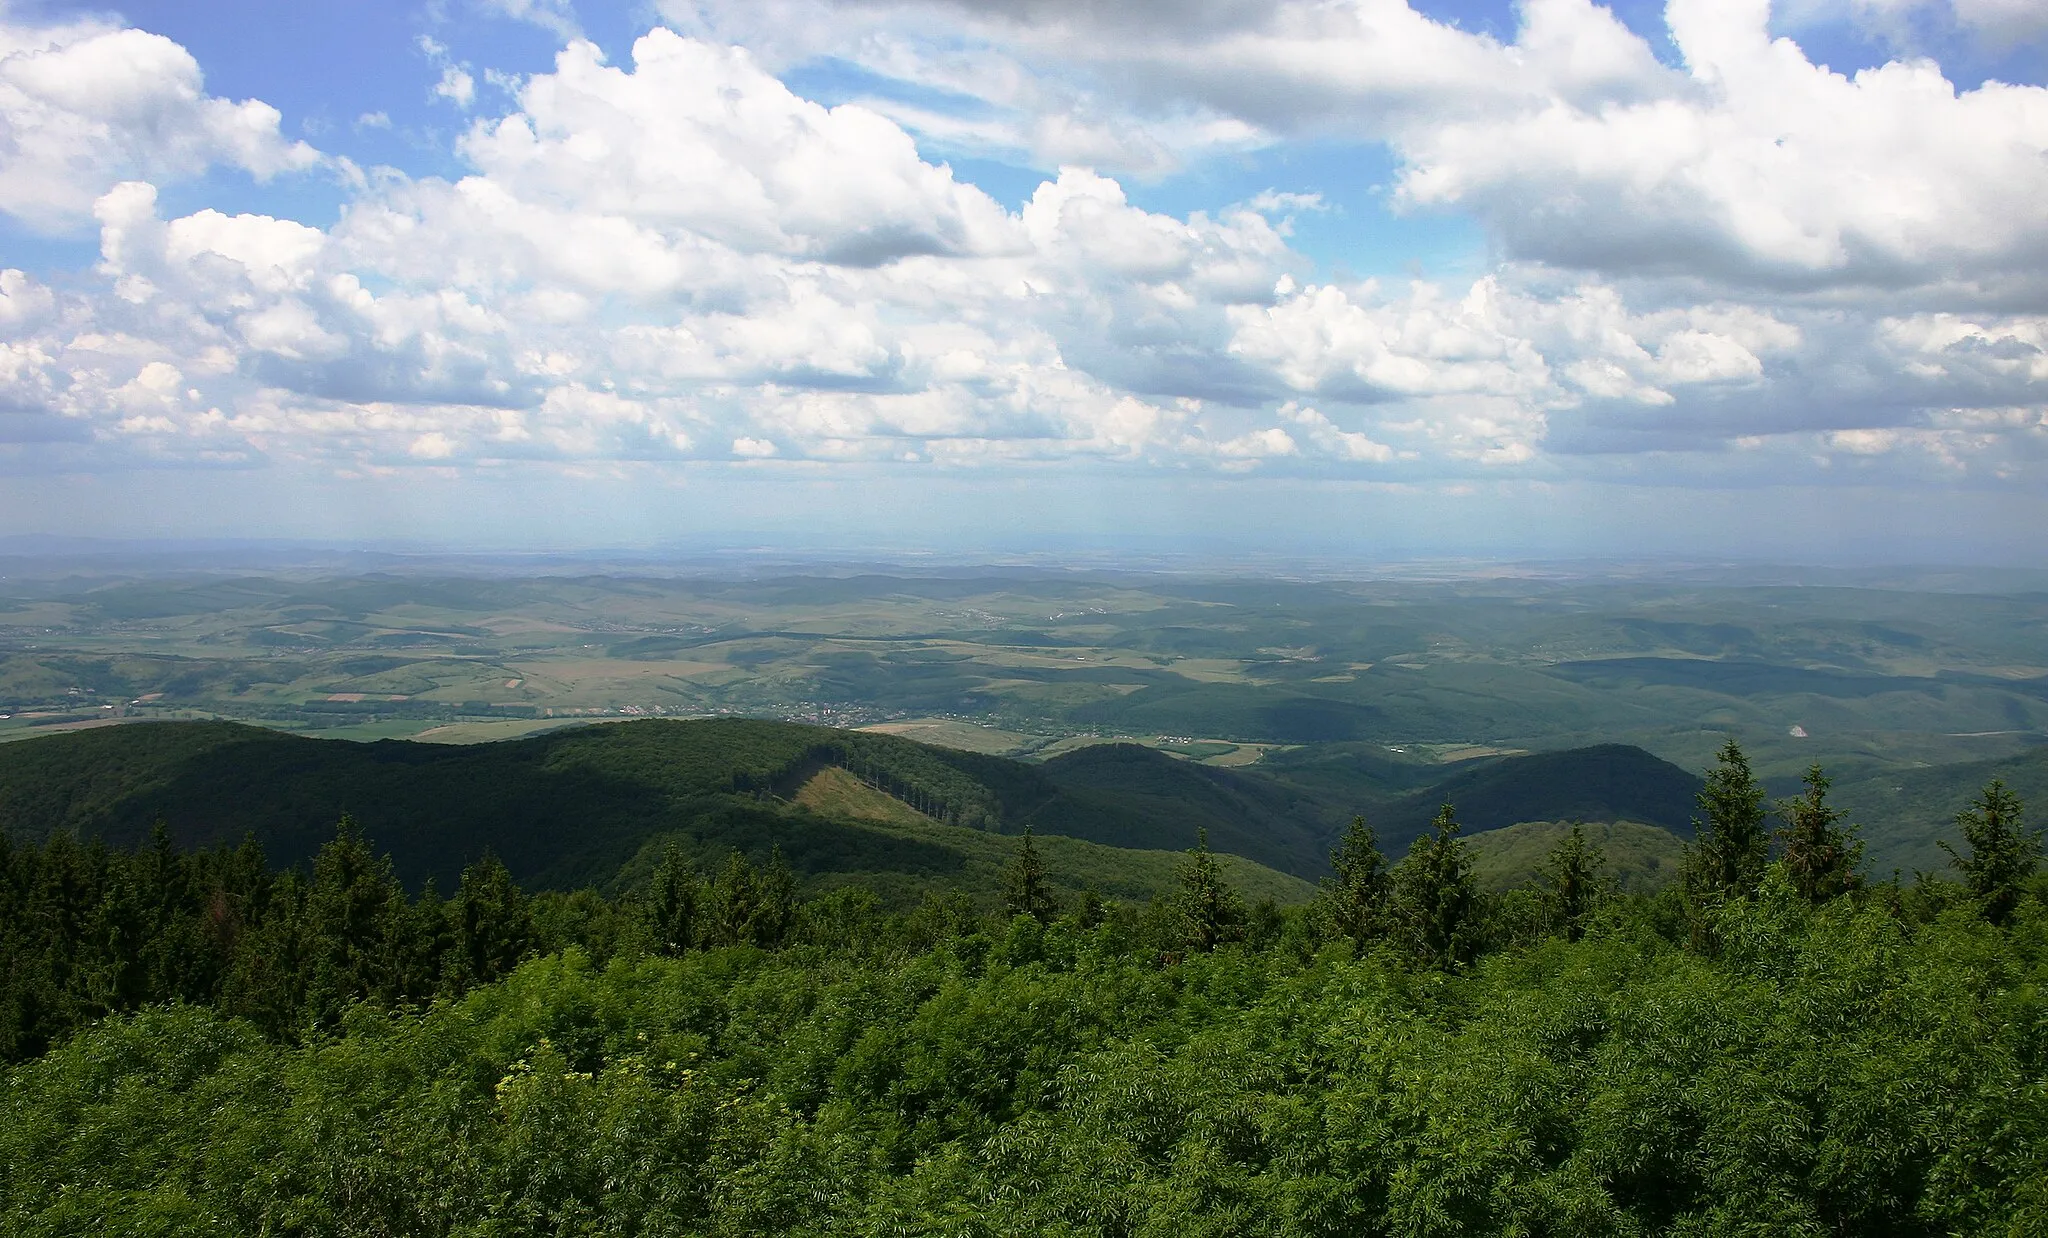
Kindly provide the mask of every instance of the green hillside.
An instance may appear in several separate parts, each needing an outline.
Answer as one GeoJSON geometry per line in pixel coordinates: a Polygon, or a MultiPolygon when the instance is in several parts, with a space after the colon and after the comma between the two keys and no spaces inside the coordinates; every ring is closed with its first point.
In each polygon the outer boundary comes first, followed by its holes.
{"type": "MultiPolygon", "coordinates": [[[[1670,831],[1638,823],[1618,822],[1585,825],[1587,840],[1600,851],[1604,861],[1603,873],[1617,888],[1630,893],[1648,893],[1673,883],[1681,875],[1685,842],[1670,831]]],[[[1572,829],[1570,822],[1530,822],[1472,834],[1466,840],[1473,856],[1475,873],[1484,888],[1498,891],[1536,884],[1541,866],[1572,829]]]]}
{"type": "Polygon", "coordinates": [[[1121,829],[1121,845],[1184,848],[1193,829],[1204,829],[1215,850],[1252,857],[1276,868],[1301,874],[1320,873],[1326,861],[1329,835],[1342,813],[1328,802],[1278,782],[1255,775],[1200,765],[1136,744],[1106,744],[1081,748],[1044,763],[1046,777],[1065,792],[1030,815],[1035,828],[1047,832],[1102,839],[1102,828],[1121,829]]]}
{"type": "MultiPolygon", "coordinates": [[[[1617,744],[1432,765],[1372,744],[1329,745],[1280,753],[1259,766],[1222,770],[1128,743],[1087,746],[1038,765],[922,744],[890,735],[754,719],[651,720],[568,729],[477,745],[322,740],[226,722],[152,723],[55,734],[0,745],[0,827],[33,839],[60,828],[133,847],[161,816],[180,846],[201,846],[254,834],[277,864],[306,862],[348,812],[392,854],[401,877],[414,887],[431,876],[445,888],[483,850],[493,849],[522,882],[545,889],[608,884],[655,837],[682,837],[707,856],[735,847],[758,857],[777,845],[806,879],[896,873],[879,884],[907,890],[991,866],[1024,828],[1108,847],[1176,854],[1207,830],[1212,847],[1293,879],[1319,880],[1334,833],[1354,814],[1367,815],[1391,855],[1403,854],[1443,802],[1452,803],[1469,835],[1542,821],[1635,822],[1688,836],[1697,777],[1637,747],[1617,744]],[[838,769],[905,813],[847,812],[798,791],[823,769],[838,769]]],[[[2048,749],[2027,756],[1844,779],[1836,798],[1862,828],[1870,870],[1942,868],[1953,817],[1990,777],[2002,777],[2028,802],[2048,804],[2048,749]]],[[[1150,889],[1151,876],[1119,876],[1095,856],[1062,883],[1150,889]]],[[[1258,878],[1278,898],[1299,888],[1258,878]]]]}
{"type": "Polygon", "coordinates": [[[1632,745],[1609,744],[1505,758],[1473,766],[1429,787],[1404,795],[1387,807],[1385,821],[1389,837],[1411,837],[1423,830],[1440,804],[1452,803],[1467,831],[1493,830],[1529,821],[1579,820],[1644,822],[1688,835],[1701,780],[1690,772],[1632,745]]]}
{"type": "Polygon", "coordinates": [[[2036,828],[2048,823],[2048,746],[2015,757],[1904,770],[1891,770],[1843,781],[1834,788],[1834,799],[1861,828],[1869,864],[1882,877],[1895,866],[1908,875],[1917,870],[1938,871],[1948,868],[1948,855],[1937,845],[1940,839],[1959,841],[1953,822],[1991,779],[2001,779],[2030,808],[2028,819],[2036,828]]]}
{"type": "MultiPolygon", "coordinates": [[[[998,832],[1035,823],[1004,806],[1028,793],[1057,816],[1061,791],[1034,768],[1000,761],[1011,777],[991,790],[957,754],[890,737],[791,724],[722,719],[644,722],[567,730],[519,740],[468,746],[310,739],[231,723],[162,723],[51,735],[0,747],[0,828],[36,840],[59,828],[133,847],[161,817],[179,846],[200,847],[253,834],[280,865],[306,862],[347,812],[392,856],[399,876],[414,887],[430,877],[447,889],[464,866],[489,849],[525,884],[546,888],[607,885],[655,839],[681,838],[710,862],[732,847],[759,857],[779,846],[796,872],[816,883],[854,879],[909,897],[927,886],[950,885],[986,894],[1016,845],[998,832]],[[905,820],[852,819],[790,802],[804,782],[830,765],[916,810],[905,820]]],[[[1043,843],[1054,885],[1142,899],[1169,881],[1178,851],[1194,841],[1192,824],[1176,835],[1103,799],[1066,815],[1088,818],[1100,840],[1048,839],[1043,843]],[[1119,837],[1155,840],[1150,854],[1116,848],[1119,837]]],[[[1231,861],[1248,893],[1296,902],[1310,886],[1248,861],[1231,861]]]]}

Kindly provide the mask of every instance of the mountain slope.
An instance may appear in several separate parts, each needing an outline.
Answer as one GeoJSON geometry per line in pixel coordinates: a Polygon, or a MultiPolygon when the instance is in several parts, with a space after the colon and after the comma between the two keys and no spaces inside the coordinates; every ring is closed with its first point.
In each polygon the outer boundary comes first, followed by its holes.
{"type": "Polygon", "coordinates": [[[1336,814],[1330,805],[1272,780],[1202,765],[1131,743],[1087,746],[1046,762],[1040,769],[1064,793],[1036,809],[1028,818],[1036,829],[1138,847],[1187,848],[1203,830],[1213,850],[1248,856],[1275,868],[1304,875],[1320,873],[1326,863],[1327,839],[1336,814]]]}
{"type": "Polygon", "coordinates": [[[1464,770],[1432,786],[1403,795],[1385,806],[1383,820],[1374,822],[1389,839],[1411,838],[1425,829],[1441,803],[1452,803],[1466,832],[1493,830],[1530,821],[1584,820],[1590,822],[1632,821],[1656,826],[1690,837],[1700,778],[1635,746],[1613,744],[1504,758],[1464,770]]]}
{"type": "MultiPolygon", "coordinates": [[[[1651,892],[1678,880],[1682,874],[1684,841],[1665,829],[1636,823],[1620,822],[1587,825],[1586,838],[1603,856],[1602,876],[1627,892],[1651,892]]],[[[1474,834],[1466,840],[1474,859],[1473,871],[1484,888],[1498,891],[1537,883],[1542,864],[1569,833],[1570,825],[1564,822],[1529,822],[1474,834]]]]}
{"type": "MultiPolygon", "coordinates": [[[[304,862],[327,840],[342,813],[354,814],[411,885],[433,877],[446,888],[465,865],[489,848],[525,883],[544,887],[605,884],[656,838],[681,838],[711,863],[729,846],[760,856],[778,845],[798,873],[814,878],[867,875],[882,883],[987,885],[1016,846],[994,830],[1030,823],[1006,821],[1002,798],[941,751],[896,738],[782,723],[721,719],[641,722],[579,728],[499,743],[466,746],[311,739],[228,723],[156,723],[49,736],[0,746],[0,828],[34,838],[62,828],[132,847],[161,817],[181,846],[202,846],[254,834],[278,864],[304,862]],[[826,769],[839,771],[837,797],[792,803],[826,769]],[[863,797],[904,805],[903,814],[838,811],[863,797]]],[[[1056,884],[1135,896],[1168,884],[1177,859],[1049,838],[1044,845],[1056,884]]],[[[1305,884],[1246,862],[1235,865],[1249,893],[1292,899],[1306,895],[1305,884]]],[[[1034,768],[1011,765],[1010,795],[1029,790],[1041,808],[1066,794],[1034,768]]],[[[1105,834],[1164,837],[1120,818],[1112,806],[1097,823],[1105,834]]]]}
{"type": "Polygon", "coordinates": [[[1833,800],[1861,830],[1868,868],[1878,877],[1888,877],[1894,867],[1909,876],[1916,870],[1939,871],[1949,867],[1949,858],[1936,841],[1946,839],[1959,847],[1962,841],[1953,821],[1993,778],[2001,780],[2026,804],[2026,821],[2033,829],[2048,825],[2048,746],[2013,757],[1876,773],[1841,782],[1833,788],[1833,800]]]}

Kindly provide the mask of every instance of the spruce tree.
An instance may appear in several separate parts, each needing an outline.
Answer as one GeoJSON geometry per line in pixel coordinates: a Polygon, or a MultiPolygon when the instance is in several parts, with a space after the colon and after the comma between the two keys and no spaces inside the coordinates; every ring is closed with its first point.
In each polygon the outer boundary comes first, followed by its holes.
{"type": "Polygon", "coordinates": [[[381,989],[389,1001],[424,1001],[440,993],[459,993],[470,984],[468,969],[458,962],[457,929],[458,908],[442,898],[431,874],[424,883],[420,896],[396,914],[394,959],[395,973],[381,989]]]}
{"type": "Polygon", "coordinates": [[[1970,852],[1962,856],[1945,840],[1940,845],[1947,851],[1987,920],[2000,926],[2009,923],[2024,892],[2026,884],[2038,866],[2042,850],[2041,833],[2023,827],[2023,804],[2000,780],[1994,779],[1956,820],[1970,852]]]}
{"type": "Polygon", "coordinates": [[[1396,918],[1416,959],[1428,966],[1453,969],[1469,961],[1476,952],[1481,905],[1468,850],[1457,836],[1459,827],[1452,804],[1443,804],[1433,821],[1431,831],[1417,840],[1393,874],[1396,918]]]}
{"type": "Polygon", "coordinates": [[[1787,825],[1781,832],[1784,867],[1795,889],[1810,903],[1820,904],[1857,888],[1861,883],[1859,866],[1863,844],[1854,838],[1854,827],[1841,824],[1846,814],[1826,803],[1830,782],[1819,765],[1812,765],[1803,778],[1805,793],[1786,802],[1781,809],[1787,825]]]}
{"type": "Polygon", "coordinates": [[[1187,949],[1208,953],[1224,943],[1243,939],[1246,926],[1246,913],[1241,897],[1223,876],[1220,866],[1207,844],[1205,828],[1198,832],[1197,846],[1189,852],[1179,871],[1179,888],[1173,902],[1172,909],[1181,942],[1187,949]]]}
{"type": "Polygon", "coordinates": [[[1392,878],[1385,857],[1378,847],[1375,833],[1362,816],[1355,816],[1329,859],[1334,876],[1325,880],[1318,900],[1321,913],[1328,925],[1361,945],[1385,935],[1389,928],[1389,901],[1392,890],[1392,878]]]}
{"type": "Polygon", "coordinates": [[[316,945],[307,914],[308,884],[297,870],[289,870],[268,884],[261,902],[261,915],[236,936],[233,959],[223,983],[222,1008],[230,1014],[249,1019],[270,1034],[281,1035],[298,1027],[316,968],[316,945]]]}
{"type": "Polygon", "coordinates": [[[726,946],[750,944],[753,940],[761,899],[759,887],[754,870],[742,853],[736,849],[730,852],[726,864],[710,885],[705,910],[705,936],[708,946],[726,946]]]}
{"type": "Polygon", "coordinates": [[[165,822],[160,816],[154,823],[148,848],[135,856],[132,863],[143,931],[139,960],[148,1001],[207,1001],[212,996],[204,982],[209,971],[199,935],[198,905],[193,886],[195,859],[178,853],[165,822]]]}
{"type": "Polygon", "coordinates": [[[1701,907],[1755,894],[1769,861],[1768,814],[1765,789],[1755,778],[1739,744],[1732,738],[1725,742],[1697,797],[1702,816],[1694,820],[1696,840],[1686,853],[1684,882],[1688,902],[1701,907]]]}
{"type": "Polygon", "coordinates": [[[649,885],[639,901],[640,917],[656,952],[677,957],[690,949],[698,933],[699,880],[695,870],[679,847],[672,842],[666,845],[649,885]]]}
{"type": "Polygon", "coordinates": [[[401,914],[406,904],[388,856],[377,856],[352,816],[343,815],[334,838],[316,856],[304,910],[308,954],[305,981],[307,1012],[318,1023],[333,1024],[351,1002],[376,995],[391,973],[401,914]]]}
{"type": "Polygon", "coordinates": [[[1578,941],[1583,935],[1586,925],[1608,896],[1608,889],[1603,873],[1606,859],[1599,848],[1589,845],[1583,822],[1571,823],[1570,832],[1549,854],[1539,868],[1542,895],[1551,928],[1561,933],[1570,941],[1578,941]]]}
{"type": "Polygon", "coordinates": [[[1006,911],[1012,916],[1027,915],[1043,924],[1049,922],[1056,913],[1055,900],[1047,880],[1043,860],[1035,846],[1030,828],[1026,826],[1012,863],[1004,872],[1004,899],[1006,911]]]}
{"type": "Polygon", "coordinates": [[[751,931],[752,940],[761,946],[773,948],[783,944],[795,925],[798,903],[796,878],[778,844],[773,844],[766,867],[760,872],[758,884],[759,899],[751,931]]]}
{"type": "Polygon", "coordinates": [[[532,935],[532,922],[527,900],[501,861],[489,853],[464,870],[451,908],[455,932],[453,959],[462,987],[491,982],[513,969],[528,950],[532,935]]]}
{"type": "Polygon", "coordinates": [[[139,882],[142,867],[126,855],[105,852],[96,842],[87,854],[99,856],[98,896],[91,908],[85,933],[76,957],[91,1015],[138,1009],[148,999],[148,972],[144,954],[151,926],[147,905],[152,896],[139,882]]]}

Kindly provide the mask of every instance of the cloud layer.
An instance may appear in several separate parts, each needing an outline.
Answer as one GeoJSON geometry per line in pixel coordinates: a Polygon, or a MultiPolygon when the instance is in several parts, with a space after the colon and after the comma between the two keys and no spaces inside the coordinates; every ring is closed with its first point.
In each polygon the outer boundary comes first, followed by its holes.
{"type": "Polygon", "coordinates": [[[1403,479],[1474,477],[2039,482],[2048,423],[2048,89],[1994,83],[1958,91],[1932,61],[1903,60],[1843,77],[1769,31],[1765,4],[1672,0],[1673,63],[1588,0],[1529,0],[1514,42],[1466,33],[1391,1],[1173,6],[1171,21],[1138,6],[789,3],[673,12],[616,65],[583,40],[566,4],[501,5],[565,38],[553,69],[466,97],[456,179],[352,166],[283,137],[274,108],[211,97],[190,54],[158,35],[97,25],[0,27],[0,210],[33,229],[98,229],[102,260],[86,279],[0,272],[0,458],[17,471],[295,463],[346,473],[701,461],[796,471],[864,461],[973,469],[1093,459],[1138,467],[1403,479]],[[1290,245],[1289,215],[1316,203],[1282,192],[1175,217],[1133,206],[1123,181],[1236,149],[1340,132],[1388,146],[1397,160],[1396,207],[1473,216],[1497,250],[1488,272],[1461,282],[1334,281],[1290,245]],[[354,179],[345,211],[331,227],[251,214],[165,212],[161,188],[222,172],[270,179],[323,168],[354,179]],[[875,77],[923,90],[828,107],[794,93],[783,78],[830,42],[875,77]],[[1007,209],[941,160],[979,150],[1058,165],[1018,209],[1007,209]]]}

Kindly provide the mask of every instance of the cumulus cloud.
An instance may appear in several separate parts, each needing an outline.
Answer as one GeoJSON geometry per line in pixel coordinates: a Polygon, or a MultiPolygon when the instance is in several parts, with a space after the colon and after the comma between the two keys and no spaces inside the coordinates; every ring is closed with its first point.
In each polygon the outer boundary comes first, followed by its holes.
{"type": "Polygon", "coordinates": [[[2048,311],[2024,302],[2040,212],[1995,218],[2007,189],[1985,184],[2035,124],[2033,88],[1955,92],[1925,63],[1838,78],[1759,32],[1757,8],[1671,7],[1685,67],[1667,68],[1609,14],[1580,0],[1531,0],[1513,43],[1466,34],[1384,0],[1332,6],[1201,5],[1167,40],[1216,77],[1180,73],[1181,55],[1141,48],[1128,12],[1049,1],[963,15],[987,46],[901,41],[890,4],[833,19],[881,22],[871,58],[1001,97],[1027,129],[1076,82],[1034,76],[1034,58],[1057,34],[1148,92],[1147,142],[1226,120],[1267,140],[1362,116],[1407,160],[1400,189],[1410,207],[1472,210],[1491,226],[1509,259],[1474,277],[1400,282],[1330,279],[1293,249],[1287,219],[1327,207],[1315,194],[1270,192],[1210,211],[1149,211],[1104,167],[1059,166],[1011,211],[922,147],[909,122],[877,106],[812,102],[774,72],[784,55],[656,29],[618,66],[572,39],[549,69],[466,101],[476,114],[455,145],[462,176],[367,176],[331,226],[208,209],[167,214],[152,170],[96,186],[102,257],[91,281],[58,290],[19,272],[0,272],[0,459],[246,465],[287,458],[344,470],[457,469],[509,462],[696,461],[766,470],[875,461],[966,468],[1087,459],[1146,466],[1394,478],[1629,474],[1679,452],[1699,474],[1895,470],[1997,478],[2041,466],[2048,311]],[[1771,154],[1783,137],[1801,158],[1879,197],[1867,204],[1771,154]],[[1971,130],[1941,149],[1923,128],[1965,122],[2006,134],[2006,149],[1971,130]],[[1233,102],[1232,74],[1278,83],[1265,102],[1233,102]],[[1938,218],[1977,222],[1971,234],[1929,240],[1938,218]],[[1840,151],[1818,151],[1823,122],[1840,130],[1840,151]]]}
{"type": "Polygon", "coordinates": [[[183,47],[157,34],[90,23],[31,27],[11,20],[0,10],[0,209],[38,229],[65,230],[86,220],[93,201],[115,183],[132,177],[164,182],[195,177],[216,166],[237,168],[261,180],[315,165],[320,155],[304,142],[286,141],[279,133],[280,113],[261,100],[230,101],[205,94],[200,66],[183,47]]]}
{"type": "Polygon", "coordinates": [[[1701,276],[1729,283],[1785,289],[1934,287],[1950,298],[2048,297],[2048,217],[2030,206],[2048,196],[2048,89],[1992,83],[1960,93],[1930,61],[1897,61],[1847,77],[1815,65],[1789,40],[1770,37],[1766,0],[1674,0],[1669,9],[1672,34],[1690,75],[1683,88],[1633,102],[1545,98],[1510,114],[1408,129],[1394,139],[1407,164],[1399,182],[1402,200],[1417,207],[1456,207],[1478,213],[1515,257],[1605,272],[1701,276]]]}
{"type": "Polygon", "coordinates": [[[461,148],[489,182],[528,202],[558,202],[571,195],[584,211],[658,228],[683,228],[742,251],[766,251],[868,266],[913,254],[977,254],[1013,245],[1010,222],[987,195],[922,160],[906,132],[868,109],[850,105],[828,109],[800,98],[758,67],[744,49],[714,47],[657,29],[635,43],[633,71],[607,66],[595,45],[577,42],[562,53],[554,73],[531,78],[520,93],[518,113],[473,128],[461,148]]]}
{"type": "MultiPolygon", "coordinates": [[[[1170,19],[1145,6],[1030,0],[1009,3],[771,0],[758,6],[671,4],[675,17],[747,42],[778,63],[849,57],[874,74],[956,92],[975,106],[898,108],[890,114],[939,144],[1007,146],[1017,157],[1147,174],[1223,149],[1318,135],[1390,142],[1400,160],[1396,201],[1413,210],[1451,210],[1479,217],[1508,257],[1622,277],[1675,276],[1770,292],[1919,289],[1955,300],[2008,303],[2048,299],[2048,218],[2031,206],[2048,194],[2048,89],[1994,82],[1960,91],[1931,59],[1907,58],[1846,76],[1814,63],[1794,41],[1772,36],[1770,0],[1673,0],[1665,14],[1680,66],[1662,64],[1649,42],[1592,0],[1527,0],[1511,42],[1434,19],[1401,0],[1174,5],[1170,19]],[[1049,159],[1040,133],[1117,133],[1071,157],[1049,159]]],[[[2048,8],[2028,0],[1953,0],[1953,19],[2008,40],[2048,32],[2048,8]]],[[[1852,0],[1865,11],[1920,9],[1936,0],[1852,0]]]]}

